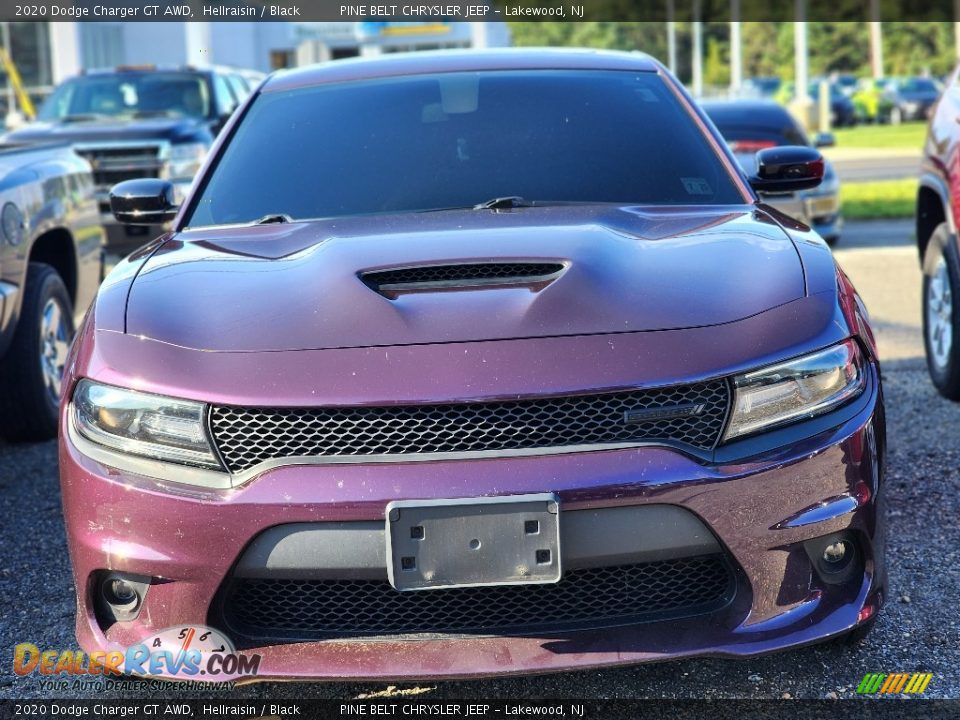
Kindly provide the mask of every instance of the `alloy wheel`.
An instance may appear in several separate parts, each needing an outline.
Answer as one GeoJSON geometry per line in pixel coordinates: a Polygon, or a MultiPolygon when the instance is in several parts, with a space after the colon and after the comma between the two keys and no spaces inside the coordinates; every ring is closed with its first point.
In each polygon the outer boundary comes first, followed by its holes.
{"type": "Polygon", "coordinates": [[[59,403],[62,379],[70,342],[70,333],[63,309],[55,299],[50,298],[45,305],[41,317],[40,339],[41,347],[41,367],[45,389],[51,402],[55,405],[59,403]]]}
{"type": "Polygon", "coordinates": [[[932,360],[938,369],[946,369],[949,363],[953,337],[953,307],[948,265],[941,256],[928,283],[927,296],[927,325],[928,341],[932,360]]]}

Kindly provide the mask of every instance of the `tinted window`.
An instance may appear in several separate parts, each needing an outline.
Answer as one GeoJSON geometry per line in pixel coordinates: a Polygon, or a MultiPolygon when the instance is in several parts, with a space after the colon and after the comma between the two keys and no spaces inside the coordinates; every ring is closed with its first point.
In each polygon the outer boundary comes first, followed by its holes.
{"type": "Polygon", "coordinates": [[[727,142],[731,144],[738,143],[769,143],[776,146],[791,145],[807,145],[808,141],[803,132],[788,113],[741,110],[726,110],[707,108],[707,112],[727,142]]]}
{"type": "Polygon", "coordinates": [[[449,74],[375,80],[264,93],[256,98],[202,191],[188,222],[191,226],[249,222],[268,214],[285,213],[297,219],[471,206],[496,197],[517,195],[533,201],[553,201],[673,204],[743,203],[743,197],[695,124],[660,77],[651,73],[567,71],[507,71],[449,74]]]}
{"type": "Polygon", "coordinates": [[[209,114],[210,100],[206,85],[200,75],[174,72],[151,72],[147,73],[123,73],[85,76],[70,80],[59,86],[44,104],[37,117],[42,120],[54,120],[70,117],[127,116],[131,117],[157,115],[204,117],[209,114]]]}

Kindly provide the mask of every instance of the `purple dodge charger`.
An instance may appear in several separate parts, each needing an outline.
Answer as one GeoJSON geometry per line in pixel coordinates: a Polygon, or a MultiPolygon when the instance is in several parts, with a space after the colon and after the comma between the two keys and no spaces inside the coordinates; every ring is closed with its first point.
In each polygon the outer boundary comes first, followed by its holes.
{"type": "MultiPolygon", "coordinates": [[[[110,200],[118,220],[135,223],[173,220],[173,229],[127,258],[107,277],[72,349],[63,384],[60,454],[63,499],[76,585],[78,641],[91,653],[172,642],[188,653],[198,627],[259,661],[256,678],[434,678],[549,671],[700,655],[746,657],[835,637],[862,638],[885,597],[883,498],[885,423],[876,346],[862,302],[820,236],[758,201],[756,192],[800,191],[821,181],[824,161],[812,147],[778,147],[758,152],[756,173],[744,174],[706,117],[664,67],[645,55],[547,50],[431,53],[335,63],[272,75],[231,119],[181,208],[164,179],[129,181],[116,187],[110,200]]],[[[176,675],[160,663],[132,671],[176,675]]]]}

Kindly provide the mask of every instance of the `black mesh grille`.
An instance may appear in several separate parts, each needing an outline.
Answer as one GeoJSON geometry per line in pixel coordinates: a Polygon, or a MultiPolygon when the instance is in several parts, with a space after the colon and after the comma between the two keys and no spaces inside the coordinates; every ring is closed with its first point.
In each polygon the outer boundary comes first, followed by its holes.
{"type": "Polygon", "coordinates": [[[469,264],[426,266],[370,272],[362,274],[363,281],[376,289],[381,286],[420,283],[441,283],[455,281],[489,280],[493,281],[520,278],[539,278],[553,275],[563,270],[563,265],[556,263],[477,263],[469,264]]]}
{"type": "Polygon", "coordinates": [[[340,636],[391,636],[421,634],[503,633],[513,631],[565,631],[693,615],[715,611],[729,603],[735,592],[734,574],[722,554],[566,572],[558,584],[461,588],[406,592],[395,591],[385,580],[351,580],[238,579],[233,582],[224,597],[224,619],[231,630],[246,638],[304,640],[340,636]]]}
{"type": "Polygon", "coordinates": [[[644,441],[678,443],[709,451],[716,443],[725,419],[729,395],[727,383],[723,380],[657,389],[516,401],[404,406],[310,408],[306,409],[212,407],[211,424],[214,440],[230,471],[238,472],[270,459],[303,456],[364,456],[538,449],[591,444],[644,441]]]}

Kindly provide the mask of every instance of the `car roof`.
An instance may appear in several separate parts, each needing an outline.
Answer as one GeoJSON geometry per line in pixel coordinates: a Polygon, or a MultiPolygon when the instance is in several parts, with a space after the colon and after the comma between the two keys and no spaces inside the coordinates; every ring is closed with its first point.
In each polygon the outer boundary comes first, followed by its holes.
{"type": "Polygon", "coordinates": [[[706,101],[701,104],[705,112],[715,121],[724,121],[738,123],[755,127],[768,125],[782,127],[785,119],[789,122],[793,122],[792,117],[783,106],[773,101],[763,100],[733,100],[731,101],[706,101]]]}
{"type": "Polygon", "coordinates": [[[307,67],[277,72],[267,82],[261,92],[274,92],[331,83],[432,73],[533,69],[622,70],[640,72],[660,72],[663,67],[655,60],[644,53],[580,49],[524,48],[502,48],[486,50],[448,50],[399,53],[373,58],[345,59],[307,67]]]}

